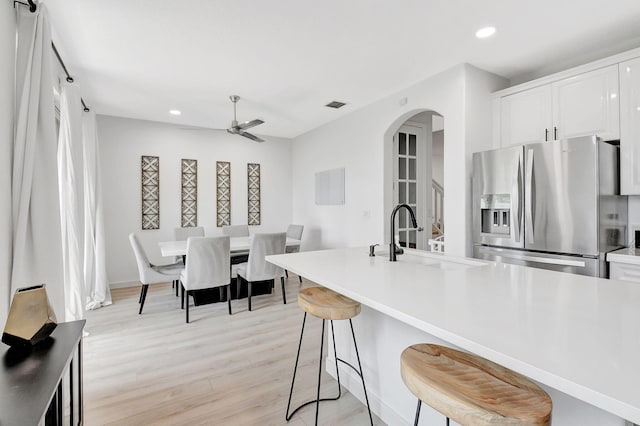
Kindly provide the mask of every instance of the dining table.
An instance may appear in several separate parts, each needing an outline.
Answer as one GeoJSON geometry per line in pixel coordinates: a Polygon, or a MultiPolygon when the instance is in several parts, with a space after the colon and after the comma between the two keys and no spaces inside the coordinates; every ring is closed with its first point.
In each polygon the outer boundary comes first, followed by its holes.
{"type": "MultiPolygon", "coordinates": [[[[186,239],[181,241],[170,241],[158,242],[162,256],[168,257],[175,256],[185,256],[187,252],[187,243],[186,239]]],[[[248,254],[250,250],[252,240],[252,236],[244,237],[230,237],[230,249],[232,257],[242,254],[248,254]]],[[[286,238],[286,248],[300,246],[301,240],[290,238],[286,238]]]]}
{"type": "MultiPolygon", "coordinates": [[[[251,246],[252,240],[252,236],[246,236],[242,237],[230,237],[230,253],[232,265],[247,262],[251,246]]],[[[194,304],[197,306],[206,304],[226,301],[226,295],[224,287],[193,291],[194,304]]],[[[187,245],[186,239],[179,241],[164,241],[158,243],[162,257],[169,257],[182,256],[186,265],[187,245]]],[[[248,284],[245,282],[238,286],[236,277],[231,279],[231,299],[237,299],[246,298],[248,294],[248,284]]],[[[252,284],[252,295],[254,296],[271,293],[273,288],[273,280],[257,282],[252,284]]],[[[300,246],[301,240],[290,238],[286,238],[286,249],[289,249],[300,246]]]]}

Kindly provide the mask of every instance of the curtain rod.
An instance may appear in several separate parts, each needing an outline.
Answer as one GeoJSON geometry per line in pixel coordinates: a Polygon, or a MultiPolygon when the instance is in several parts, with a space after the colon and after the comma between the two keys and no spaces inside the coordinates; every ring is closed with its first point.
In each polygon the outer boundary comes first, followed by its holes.
{"type": "MultiPolygon", "coordinates": [[[[74,79],[69,73],[64,62],[61,57],[54,43],[51,41],[51,46],[58,61],[62,67],[66,75],[66,81],[70,83],[74,83],[74,79]]],[[[33,0],[27,0],[28,4],[18,0],[14,0],[14,9],[16,4],[24,5],[25,6],[29,6],[29,10],[33,13],[37,10],[37,6],[33,0]]],[[[81,97],[81,102],[83,106],[83,110],[86,112],[90,111],[85,102],[81,97]]]]}
{"type": "MultiPolygon", "coordinates": [[[[70,75],[63,60],[62,59],[54,43],[52,42],[51,41],[51,45],[55,55],[57,59],[64,71],[66,75],[66,81],[70,83],[74,83],[74,78],[70,75]]],[[[89,112],[90,110],[87,106],[84,100],[84,99],[81,98],[82,105],[85,112],[89,112]]]]}
{"type": "Polygon", "coordinates": [[[25,3],[21,1],[15,0],[13,1],[14,7],[14,9],[16,4],[20,4],[25,6],[29,6],[29,9],[32,13],[36,11],[37,7],[37,6],[33,0],[27,0],[28,2],[29,3],[25,3]]]}

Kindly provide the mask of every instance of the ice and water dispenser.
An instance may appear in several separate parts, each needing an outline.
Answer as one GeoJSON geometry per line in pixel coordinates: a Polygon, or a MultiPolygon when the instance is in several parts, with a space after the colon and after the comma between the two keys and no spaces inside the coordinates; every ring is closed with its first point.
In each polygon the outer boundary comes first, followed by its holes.
{"type": "Polygon", "coordinates": [[[511,226],[511,198],[510,194],[489,194],[481,196],[480,202],[481,214],[481,232],[484,234],[491,234],[510,235],[511,226]]]}

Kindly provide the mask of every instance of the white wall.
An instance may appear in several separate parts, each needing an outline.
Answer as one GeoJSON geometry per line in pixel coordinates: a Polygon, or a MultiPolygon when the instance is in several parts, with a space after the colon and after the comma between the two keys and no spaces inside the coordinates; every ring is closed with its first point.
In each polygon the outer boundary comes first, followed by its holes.
{"type": "Polygon", "coordinates": [[[12,234],[11,215],[11,166],[14,113],[14,98],[15,34],[16,29],[15,12],[12,6],[12,2],[0,2],[0,93],[3,93],[0,97],[0,204],[2,208],[0,212],[0,325],[3,329],[11,298],[10,289],[12,234]]]}
{"type": "Polygon", "coordinates": [[[250,227],[251,232],[284,231],[291,222],[292,199],[291,194],[291,140],[265,136],[266,142],[258,143],[219,131],[181,130],[175,125],[106,116],[98,116],[98,131],[103,181],[108,278],[111,284],[138,282],[137,268],[128,239],[129,232],[137,232],[153,263],[168,263],[167,259],[161,258],[157,242],[173,239],[173,229],[180,226],[180,162],[181,158],[198,160],[198,226],[204,226],[207,236],[222,232],[216,226],[216,161],[231,161],[232,224],[247,224],[247,163],[261,163],[261,225],[250,227]],[[141,230],[141,177],[140,164],[142,155],[160,156],[160,230],[141,230]]]}
{"type": "Polygon", "coordinates": [[[444,130],[440,130],[438,131],[434,131],[432,135],[432,178],[442,186],[444,182],[444,130]]]}
{"type": "Polygon", "coordinates": [[[425,110],[431,110],[443,115],[447,140],[444,149],[444,177],[447,187],[445,202],[445,222],[447,226],[447,252],[456,255],[469,254],[470,243],[467,239],[471,215],[467,210],[470,198],[470,168],[472,152],[489,148],[491,144],[491,100],[489,94],[508,85],[506,80],[468,65],[460,65],[455,67],[296,138],[293,148],[293,220],[305,223],[309,232],[308,248],[324,248],[365,245],[382,242],[387,239],[385,230],[391,208],[390,165],[385,162],[385,155],[391,155],[392,138],[398,127],[410,117],[425,110]],[[341,206],[314,206],[313,181],[315,171],[345,166],[346,172],[346,203],[341,206]],[[399,100],[407,98],[403,106],[399,100]]]}

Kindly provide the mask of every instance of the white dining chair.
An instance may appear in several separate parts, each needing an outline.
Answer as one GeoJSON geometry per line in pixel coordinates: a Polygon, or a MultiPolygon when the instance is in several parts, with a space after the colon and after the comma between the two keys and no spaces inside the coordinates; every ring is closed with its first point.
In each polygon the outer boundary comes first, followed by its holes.
{"type": "MultiPolygon", "coordinates": [[[[286,236],[292,239],[301,240],[304,228],[303,225],[290,224],[287,229],[286,236]]],[[[295,253],[300,251],[300,244],[295,246],[287,246],[285,253],[295,253]]],[[[298,275],[299,281],[302,284],[302,277],[298,275]]],[[[285,270],[285,275],[288,279],[288,272],[289,271],[285,270]]]]}
{"type": "Polygon", "coordinates": [[[171,281],[175,281],[179,279],[180,275],[184,269],[184,265],[182,262],[166,265],[154,265],[149,262],[147,255],[138,238],[133,232],[129,236],[129,240],[135,255],[139,273],[139,278],[142,286],[139,301],[140,306],[139,311],[140,315],[142,312],[149,285],[171,281]]]}
{"type": "Polygon", "coordinates": [[[222,231],[223,235],[227,235],[231,237],[247,237],[250,235],[248,225],[228,225],[222,227],[222,231]]]}
{"type": "MultiPolygon", "coordinates": [[[[196,236],[201,237],[205,236],[204,227],[175,227],[174,230],[174,237],[175,241],[186,241],[189,237],[196,236]]],[[[176,256],[175,259],[176,262],[182,261],[184,264],[185,256],[176,256]]],[[[174,283],[175,289],[175,295],[178,296],[178,291],[179,287],[177,279],[174,283]]]]}
{"type": "Polygon", "coordinates": [[[265,256],[285,253],[286,239],[286,233],[281,233],[260,233],[254,234],[252,241],[248,259],[248,262],[234,266],[234,271],[237,276],[237,285],[240,286],[242,280],[247,281],[248,285],[248,310],[252,311],[251,297],[252,299],[252,282],[274,280],[280,277],[283,299],[283,303],[286,304],[286,298],[284,278],[284,270],[277,266],[266,261],[265,256]]]}
{"type": "Polygon", "coordinates": [[[180,277],[180,281],[183,288],[182,297],[184,302],[186,298],[186,322],[189,323],[189,296],[196,290],[226,286],[227,300],[229,313],[231,316],[231,280],[230,257],[230,237],[225,236],[217,237],[190,237],[187,241],[187,250],[186,265],[180,277]]]}
{"type": "Polygon", "coordinates": [[[176,241],[186,241],[190,237],[205,237],[204,227],[176,227],[174,230],[174,236],[176,241]]]}

